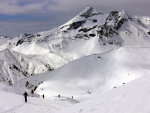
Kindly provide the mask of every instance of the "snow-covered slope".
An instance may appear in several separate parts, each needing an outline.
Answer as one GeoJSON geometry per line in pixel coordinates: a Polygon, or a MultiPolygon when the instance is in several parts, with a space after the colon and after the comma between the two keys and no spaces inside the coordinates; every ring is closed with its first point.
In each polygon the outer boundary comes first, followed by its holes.
{"type": "Polygon", "coordinates": [[[150,30],[150,17],[137,17],[140,18],[141,21],[146,25],[147,25],[147,26],[150,30]]]}
{"type": "Polygon", "coordinates": [[[2,45],[12,40],[13,39],[9,36],[4,35],[0,35],[0,45],[2,45]]]}
{"type": "Polygon", "coordinates": [[[70,104],[69,103],[62,101],[64,102],[57,101],[53,101],[32,97],[27,98],[29,99],[28,103],[24,103],[23,96],[18,95],[14,94],[14,89],[7,87],[4,85],[0,84],[0,112],[3,113],[7,112],[10,113],[27,113],[25,112],[32,113],[48,113],[46,112],[52,113],[56,113],[54,112],[61,113],[117,113],[115,112],[124,113],[148,113],[150,110],[149,104],[150,104],[149,98],[150,99],[149,93],[150,89],[149,88],[150,84],[149,80],[150,80],[149,76],[145,74],[145,76],[137,79],[131,82],[125,84],[121,86],[104,93],[105,94],[100,94],[100,92],[99,91],[92,95],[92,99],[85,101],[67,108],[65,107],[70,104]]]}
{"type": "MultiPolygon", "coordinates": [[[[20,89],[23,91],[27,89],[30,91],[34,89],[37,94],[44,94],[49,97],[51,97],[59,95],[59,94],[63,96],[68,97],[74,96],[77,100],[82,101],[83,97],[86,96],[91,96],[88,94],[92,94],[99,90],[102,93],[112,89],[115,87],[121,86],[124,83],[126,83],[133,80],[146,74],[146,75],[150,74],[150,61],[149,63],[150,57],[149,58],[150,52],[150,48],[148,47],[123,47],[118,49],[112,50],[108,52],[99,54],[96,54],[76,60],[50,73],[41,74],[22,80],[21,80],[14,85],[15,88],[20,89]]],[[[85,98],[86,99],[90,97],[85,98]]]]}
{"type": "Polygon", "coordinates": [[[28,97],[28,102],[26,103],[25,104],[23,95],[20,95],[16,94],[16,90],[10,87],[0,83],[0,113],[53,113],[62,109],[66,108],[68,106],[75,104],[75,101],[72,99],[66,99],[65,101],[61,100],[59,102],[57,101],[52,101],[47,99],[47,98],[45,99],[33,97],[28,97]],[[72,104],[71,102],[72,100],[72,104]]]}
{"type": "Polygon", "coordinates": [[[150,106],[149,108],[150,100],[150,96],[149,94],[150,90],[149,85],[150,87],[150,79],[149,75],[146,75],[146,77],[143,77],[135,80],[120,87],[105,93],[101,95],[98,94],[93,96],[93,99],[77,104],[71,107],[56,113],[146,113],[150,112],[150,106]]]}
{"type": "Polygon", "coordinates": [[[5,81],[7,83],[12,84],[19,80],[24,78],[30,76],[40,73],[48,72],[53,70],[67,63],[67,61],[63,60],[63,59],[52,54],[46,55],[42,54],[44,55],[26,55],[12,51],[8,49],[4,49],[6,50],[0,51],[0,81],[5,81]],[[51,64],[53,65],[50,65],[51,64]]]}

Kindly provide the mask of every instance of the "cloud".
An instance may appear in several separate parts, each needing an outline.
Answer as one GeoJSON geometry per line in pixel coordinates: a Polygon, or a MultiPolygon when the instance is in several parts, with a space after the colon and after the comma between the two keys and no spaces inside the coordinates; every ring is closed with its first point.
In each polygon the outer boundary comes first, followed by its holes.
{"type": "Polygon", "coordinates": [[[6,21],[4,22],[0,22],[0,27],[1,25],[0,30],[0,34],[6,34],[13,37],[19,35],[21,33],[29,33],[33,34],[41,31],[45,31],[49,30],[53,27],[54,27],[56,23],[51,23],[50,21],[46,21],[36,22],[38,21],[23,22],[10,21],[6,21]]]}
{"type": "Polygon", "coordinates": [[[26,2],[22,2],[25,0],[0,0],[0,14],[2,14],[15,15],[20,14],[35,13],[44,12],[43,10],[45,5],[46,7],[47,3],[47,0],[42,0],[45,2],[36,2],[33,0],[34,1],[30,0],[33,2],[27,2],[28,0],[26,2]]]}
{"type": "Polygon", "coordinates": [[[114,1],[110,0],[51,0],[56,4],[51,4],[49,5],[49,9],[56,11],[62,11],[69,12],[70,10],[73,11],[78,11],[82,9],[87,6],[92,6],[97,9],[101,11],[101,10],[105,12],[103,13],[117,9],[120,10],[129,10],[129,12],[133,12],[134,14],[138,14],[142,15],[148,13],[148,8],[150,11],[150,7],[149,6],[147,7],[148,4],[150,4],[150,1],[148,0],[131,0],[133,1],[129,0],[112,0],[114,1]],[[137,12],[138,10],[139,12],[137,12]],[[140,8],[140,11],[139,10],[140,8]]]}
{"type": "Polygon", "coordinates": [[[127,11],[134,15],[142,15],[146,16],[150,15],[150,6],[149,8],[150,1],[148,0],[112,0],[62,0],[0,0],[0,34],[7,34],[13,36],[26,32],[27,33],[34,33],[42,31],[49,30],[54,27],[54,26],[63,24],[71,19],[81,12],[86,6],[91,6],[97,10],[98,12],[107,13],[108,13],[113,10],[122,10],[122,9],[127,11]]]}
{"type": "Polygon", "coordinates": [[[150,10],[150,7],[146,5],[149,4],[150,4],[150,1],[148,0],[127,0],[89,0],[0,0],[0,14],[14,15],[21,14],[33,14],[37,13],[54,12],[60,12],[58,11],[65,12],[78,12],[82,10],[83,10],[84,7],[88,6],[92,6],[97,9],[101,11],[104,11],[104,13],[115,9],[120,9],[129,10],[129,12],[133,12],[139,14],[148,13],[147,10],[150,10]],[[144,7],[145,6],[147,7],[144,7]],[[140,12],[137,12],[138,11],[140,12]]]}

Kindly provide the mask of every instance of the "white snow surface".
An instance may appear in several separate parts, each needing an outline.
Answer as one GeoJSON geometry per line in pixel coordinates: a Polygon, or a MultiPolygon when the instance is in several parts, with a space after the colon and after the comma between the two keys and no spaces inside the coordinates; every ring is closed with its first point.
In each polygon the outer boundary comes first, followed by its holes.
{"type": "Polygon", "coordinates": [[[149,108],[150,100],[149,102],[150,97],[149,93],[150,91],[150,87],[149,89],[150,83],[150,76],[148,75],[144,76],[146,77],[142,77],[131,82],[123,85],[110,91],[100,95],[99,92],[96,96],[95,94],[92,99],[80,103],[58,112],[56,113],[149,113],[150,111],[150,106],[149,108]]]}
{"type": "Polygon", "coordinates": [[[150,74],[150,61],[149,63],[150,57],[149,58],[150,52],[150,48],[148,47],[123,47],[121,48],[112,50],[105,53],[91,55],[74,61],[50,73],[40,74],[18,81],[15,85],[14,83],[14,87],[22,91],[26,90],[30,90],[30,91],[36,87],[37,87],[36,91],[35,92],[40,95],[44,94],[47,96],[52,98],[60,94],[62,96],[69,97],[74,96],[75,100],[81,101],[85,100],[89,98],[89,93],[93,94],[99,91],[103,93],[112,89],[115,87],[120,87],[123,83],[127,83],[146,74],[146,75],[150,74]],[[26,81],[30,82],[28,86],[26,86],[26,81]]]}
{"type": "Polygon", "coordinates": [[[50,71],[59,67],[67,63],[68,61],[65,60],[60,57],[56,56],[55,54],[31,55],[26,55],[7,49],[0,51],[0,62],[1,60],[0,67],[0,81],[10,82],[10,84],[12,84],[19,80],[24,78],[30,76],[40,73],[44,73],[45,72],[50,71]],[[49,65],[50,64],[52,65],[49,65]]]}
{"type": "Polygon", "coordinates": [[[40,98],[28,96],[27,99],[28,100],[26,104],[24,101],[24,99],[23,95],[17,95],[18,91],[17,91],[9,86],[8,86],[5,84],[0,83],[0,113],[53,113],[62,109],[66,108],[66,107],[74,104],[78,102],[72,99],[67,98],[65,99],[61,99],[63,98],[56,100],[50,100],[46,97],[43,99],[41,96],[40,98]]]}
{"type": "Polygon", "coordinates": [[[91,7],[87,7],[80,13],[68,22],[51,30],[41,32],[34,34],[21,34],[13,38],[4,35],[0,35],[0,113],[54,113],[58,111],[60,113],[150,113],[149,102],[150,98],[149,94],[150,78],[150,45],[150,17],[135,16],[123,10],[121,11],[113,11],[108,14],[99,13],[91,7]],[[24,99],[22,95],[25,91],[29,94],[28,103],[24,103],[24,99]],[[32,98],[31,90],[35,90],[32,98]],[[42,99],[41,95],[45,94],[45,99],[42,99]],[[77,104],[78,102],[82,103],[77,104]]]}

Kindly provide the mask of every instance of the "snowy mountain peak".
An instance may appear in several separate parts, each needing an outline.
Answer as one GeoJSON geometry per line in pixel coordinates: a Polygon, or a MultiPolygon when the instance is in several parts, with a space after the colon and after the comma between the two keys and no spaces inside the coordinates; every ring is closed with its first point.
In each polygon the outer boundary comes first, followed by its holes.
{"type": "Polygon", "coordinates": [[[144,23],[142,23],[140,19],[135,17],[134,15],[130,14],[131,13],[124,11],[126,10],[121,10],[123,11],[114,11],[110,12],[109,17],[108,15],[107,21],[112,20],[114,21],[114,23],[113,25],[121,24],[117,26],[120,28],[121,26],[120,25],[124,23],[126,20],[126,22],[129,21],[135,22],[135,23],[140,25],[141,26],[145,28],[146,26],[145,27],[144,23]]]}
{"type": "Polygon", "coordinates": [[[66,30],[70,29],[68,30],[72,29],[76,29],[80,27],[85,23],[86,23],[87,20],[90,20],[96,22],[98,21],[92,18],[96,18],[94,17],[97,16],[101,14],[103,14],[98,12],[92,7],[89,6],[87,7],[80,13],[72,19],[63,25],[59,27],[62,28],[60,29],[65,28],[62,30],[66,30]]]}
{"type": "MultiPolygon", "coordinates": [[[[132,20],[132,18],[128,13],[123,10],[121,11],[111,11],[109,15],[106,20],[106,24],[109,26],[113,25],[114,26],[118,24],[119,24],[119,22],[123,23],[125,21],[132,20]]],[[[119,25],[118,27],[120,27],[119,25]]],[[[118,29],[118,28],[117,27],[117,29],[118,29]]]]}
{"type": "MultiPolygon", "coordinates": [[[[138,31],[142,31],[141,33],[145,31],[143,30],[147,27],[143,24],[145,23],[140,22],[142,21],[124,10],[121,11],[111,11],[107,18],[106,19],[105,23],[101,26],[99,28],[98,34],[99,33],[101,38],[105,36],[106,37],[117,37],[119,36],[120,38],[120,31],[121,27],[124,32],[124,30],[128,31],[126,32],[127,35],[128,33],[127,32],[131,32],[128,34],[133,33],[132,32],[133,28],[138,30],[136,32],[138,31]],[[132,28],[131,30],[129,26],[132,26],[132,28]],[[123,26],[125,27],[122,27],[123,26]]],[[[111,39],[106,39],[109,40],[109,43],[113,43],[113,40],[111,39]]],[[[138,36],[140,36],[139,33],[138,34],[137,32],[138,36]]],[[[145,35],[145,37],[149,37],[147,36],[145,35]]],[[[134,32],[136,31],[133,31],[134,32]]]]}
{"type": "MultiPolygon", "coordinates": [[[[106,22],[113,20],[111,21],[114,21],[114,25],[116,22],[116,24],[120,22],[121,21],[132,21],[136,22],[138,20],[135,18],[136,17],[132,15],[124,10],[120,10],[122,11],[111,11],[109,15],[106,20],[106,22]]],[[[113,22],[111,22],[111,23],[112,23],[113,22]]]]}
{"type": "Polygon", "coordinates": [[[79,16],[83,17],[88,18],[92,16],[100,14],[100,13],[97,12],[93,7],[89,6],[85,8],[79,15],[79,16]]]}

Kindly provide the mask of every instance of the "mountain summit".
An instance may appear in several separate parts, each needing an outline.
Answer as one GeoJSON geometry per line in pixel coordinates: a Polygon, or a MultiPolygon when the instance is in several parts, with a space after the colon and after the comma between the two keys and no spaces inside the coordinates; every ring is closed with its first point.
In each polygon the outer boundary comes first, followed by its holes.
{"type": "Polygon", "coordinates": [[[79,15],[79,16],[83,17],[87,18],[86,19],[95,15],[101,14],[99,13],[94,9],[92,8],[94,7],[89,6],[85,8],[79,15]]]}

